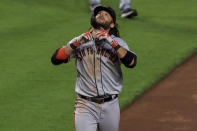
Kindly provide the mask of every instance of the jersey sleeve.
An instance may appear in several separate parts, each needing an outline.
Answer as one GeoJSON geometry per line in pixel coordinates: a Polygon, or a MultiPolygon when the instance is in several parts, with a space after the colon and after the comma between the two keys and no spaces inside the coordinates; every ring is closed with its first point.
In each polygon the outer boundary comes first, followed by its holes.
{"type": "MultiPolygon", "coordinates": [[[[118,37],[114,37],[113,39],[117,41],[120,46],[121,46],[130,52],[131,52],[136,56],[134,52],[130,50],[130,49],[126,42],[125,41],[118,37]]],[[[137,57],[136,57],[135,62],[136,64],[136,61],[137,57]]],[[[122,63],[120,59],[118,60],[122,63]]]]}
{"type": "MultiPolygon", "coordinates": [[[[68,60],[70,61],[71,59],[76,58],[76,50],[73,50],[70,55],[68,60]]],[[[67,43],[67,45],[70,45],[75,39],[74,37],[72,40],[67,43]]]]}
{"type": "MultiPolygon", "coordinates": [[[[62,47],[57,49],[52,56],[51,59],[52,64],[57,65],[59,65],[63,63],[68,63],[72,58],[76,58],[76,52],[74,49],[69,56],[66,56],[66,53],[62,53],[65,51],[63,47],[64,47],[63,45],[62,47]]],[[[69,45],[75,40],[73,39],[66,44],[67,45],[69,45]]]]}
{"type": "Polygon", "coordinates": [[[130,49],[126,42],[120,38],[118,37],[114,37],[113,39],[117,41],[119,45],[126,49],[126,50],[130,51],[130,49]]]}

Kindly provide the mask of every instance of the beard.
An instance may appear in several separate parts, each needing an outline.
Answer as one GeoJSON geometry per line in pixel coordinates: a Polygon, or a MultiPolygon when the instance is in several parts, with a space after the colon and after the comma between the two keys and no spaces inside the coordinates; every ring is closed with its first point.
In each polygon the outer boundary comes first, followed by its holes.
{"type": "Polygon", "coordinates": [[[91,20],[91,26],[92,24],[93,28],[98,29],[102,28],[101,27],[106,30],[110,28],[110,24],[112,24],[107,22],[103,23],[99,23],[97,22],[95,17],[92,15],[91,20]]]}

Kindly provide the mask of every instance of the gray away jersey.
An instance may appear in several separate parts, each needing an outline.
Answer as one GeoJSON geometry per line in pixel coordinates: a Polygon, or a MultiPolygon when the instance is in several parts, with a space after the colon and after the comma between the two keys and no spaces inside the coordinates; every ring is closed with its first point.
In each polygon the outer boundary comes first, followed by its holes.
{"type": "MultiPolygon", "coordinates": [[[[121,63],[114,49],[107,43],[103,41],[100,41],[99,43],[92,40],[86,43],[81,45],[72,52],[69,59],[76,58],[77,77],[75,91],[80,94],[82,95],[91,97],[96,96],[108,94],[118,94],[121,92],[122,88],[122,83],[123,81],[121,67],[121,63]]],[[[121,46],[128,50],[129,50],[129,48],[127,44],[120,38],[112,35],[112,38],[116,40],[119,44],[121,46]]],[[[68,44],[72,43],[74,39],[68,43],[68,44]]]]}

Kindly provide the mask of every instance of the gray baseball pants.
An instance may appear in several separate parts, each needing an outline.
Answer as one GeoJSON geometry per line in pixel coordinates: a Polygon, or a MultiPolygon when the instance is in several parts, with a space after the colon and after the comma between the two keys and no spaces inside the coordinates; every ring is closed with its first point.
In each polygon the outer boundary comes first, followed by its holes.
{"type": "Polygon", "coordinates": [[[119,104],[119,100],[120,99],[116,98],[108,102],[106,102],[102,104],[98,104],[84,99],[79,97],[77,97],[75,103],[74,118],[75,116],[75,127],[76,131],[117,131],[119,130],[120,112],[119,104]]]}

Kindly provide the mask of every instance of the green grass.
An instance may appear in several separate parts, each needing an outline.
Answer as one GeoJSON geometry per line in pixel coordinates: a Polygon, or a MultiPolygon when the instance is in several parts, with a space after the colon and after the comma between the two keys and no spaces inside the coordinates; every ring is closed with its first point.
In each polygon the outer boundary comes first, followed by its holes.
{"type": "MultiPolygon", "coordinates": [[[[74,37],[86,31],[90,26],[89,22],[90,14],[87,0],[60,0],[56,1],[48,0],[36,0],[32,1],[22,0],[1,0],[0,9],[0,78],[0,131],[53,131],[74,130],[73,109],[75,97],[74,90],[76,75],[74,60],[71,63],[55,67],[50,62],[50,57],[55,50],[63,45],[74,37]]],[[[185,1],[187,0],[176,0],[172,1],[168,0],[152,0],[146,1],[144,0],[132,1],[133,7],[138,9],[139,15],[136,19],[130,20],[120,19],[120,12],[118,8],[119,0],[113,2],[101,1],[105,4],[112,5],[116,10],[118,17],[117,21],[119,24],[121,37],[127,42],[132,50],[135,51],[138,57],[138,64],[136,68],[132,70],[123,67],[124,81],[124,85],[123,90],[120,96],[120,104],[121,108],[125,107],[128,103],[132,101],[143,92],[151,87],[152,84],[159,80],[164,76],[182,61],[193,53],[197,47],[197,38],[195,37],[197,33],[197,28],[196,21],[197,17],[196,12],[195,0],[185,1]]]]}

